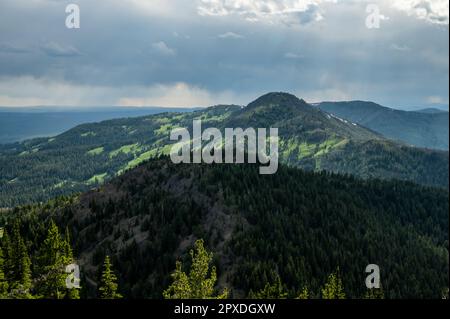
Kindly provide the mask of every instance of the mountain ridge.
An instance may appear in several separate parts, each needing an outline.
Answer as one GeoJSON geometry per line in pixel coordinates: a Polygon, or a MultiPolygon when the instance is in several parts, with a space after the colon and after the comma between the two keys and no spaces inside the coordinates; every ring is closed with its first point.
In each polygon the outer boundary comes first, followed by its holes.
{"type": "Polygon", "coordinates": [[[144,108],[122,107],[108,107],[88,108],[74,109],[52,108],[41,107],[37,108],[0,108],[0,144],[5,144],[23,141],[39,137],[56,136],[64,132],[81,124],[104,121],[110,119],[142,116],[167,112],[176,112],[191,111],[194,109],[172,109],[153,107],[144,108]]]}
{"type": "Polygon", "coordinates": [[[419,147],[447,150],[449,149],[449,123],[448,112],[429,112],[407,111],[392,109],[373,102],[361,101],[348,101],[346,102],[325,102],[317,103],[316,107],[327,112],[369,128],[389,138],[419,147]]]}
{"type": "Polygon", "coordinates": [[[409,147],[402,143],[393,142],[374,132],[359,125],[324,112],[291,95],[277,93],[266,95],[249,104],[253,107],[228,106],[224,105],[186,113],[165,113],[135,118],[117,119],[91,124],[83,124],[53,138],[44,138],[0,146],[0,207],[11,207],[22,204],[45,201],[53,197],[81,191],[94,187],[150,158],[160,155],[168,155],[174,141],[169,140],[170,130],[179,127],[192,128],[193,119],[201,119],[203,128],[214,127],[222,130],[228,127],[254,128],[265,127],[278,127],[280,138],[280,159],[282,163],[317,172],[324,170],[367,178],[401,179],[432,186],[448,188],[448,152],[427,150],[409,147]]]}
{"type": "Polygon", "coordinates": [[[339,266],[347,297],[359,298],[366,293],[364,268],[369,264],[376,263],[383,269],[381,280],[386,298],[439,298],[448,281],[448,191],[424,187],[407,182],[395,181],[364,180],[325,172],[315,173],[281,165],[277,175],[259,175],[257,165],[238,164],[208,165],[173,164],[168,157],[153,158],[96,189],[84,193],[76,197],[56,199],[45,204],[18,208],[0,217],[0,225],[9,219],[20,218],[24,229],[28,229],[26,242],[31,246],[45,236],[45,224],[50,220],[57,222],[62,230],[68,228],[73,235],[75,252],[85,278],[83,284],[86,297],[95,297],[97,272],[107,254],[112,257],[119,280],[120,291],[129,298],[161,298],[162,291],[168,285],[176,260],[187,260],[189,249],[196,239],[203,238],[209,250],[214,252],[214,264],[218,270],[219,289],[228,287],[232,298],[243,298],[279,277],[291,297],[297,297],[300,290],[307,286],[313,298],[320,298],[320,288],[328,275],[339,266]]]}

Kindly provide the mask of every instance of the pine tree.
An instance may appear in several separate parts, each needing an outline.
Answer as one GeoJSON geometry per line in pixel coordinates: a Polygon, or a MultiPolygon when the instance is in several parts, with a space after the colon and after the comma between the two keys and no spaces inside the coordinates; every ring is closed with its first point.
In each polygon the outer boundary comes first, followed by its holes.
{"type": "Polygon", "coordinates": [[[448,288],[444,288],[442,294],[442,299],[447,300],[449,299],[449,288],[447,287],[448,288]]]}
{"type": "MultiPolygon", "coordinates": [[[[75,261],[73,257],[73,251],[71,246],[70,233],[67,227],[66,228],[63,245],[64,257],[64,261],[65,265],[69,265],[75,263],[75,261]]],[[[79,289],[77,288],[71,288],[73,289],[66,288],[66,292],[65,297],[68,299],[80,299],[79,289]]]]}
{"type": "Polygon", "coordinates": [[[65,254],[65,244],[60,235],[59,230],[55,223],[51,219],[48,229],[47,236],[41,247],[39,257],[39,273],[40,273],[38,289],[39,293],[43,298],[50,299],[61,299],[65,297],[66,291],[66,286],[65,282],[67,275],[65,272],[66,261],[65,254]]]}
{"type": "Polygon", "coordinates": [[[20,234],[20,226],[19,221],[16,221],[13,226],[10,253],[11,255],[8,268],[10,273],[10,280],[11,294],[13,298],[32,298],[30,290],[32,286],[31,271],[31,261],[25,244],[20,234]]]}
{"type": "Polygon", "coordinates": [[[191,287],[189,282],[189,278],[186,273],[182,271],[182,263],[178,261],[176,263],[176,270],[171,275],[173,282],[167,290],[163,292],[163,297],[166,299],[190,299],[192,294],[191,287]]]}
{"type": "Polygon", "coordinates": [[[381,286],[379,289],[374,288],[372,289],[368,289],[364,297],[364,299],[385,299],[384,294],[384,292],[381,286]]]}
{"type": "Polygon", "coordinates": [[[309,299],[310,297],[310,293],[308,288],[306,287],[304,287],[302,291],[300,293],[296,299],[309,299]]]}
{"type": "Polygon", "coordinates": [[[214,286],[217,280],[216,268],[212,267],[210,272],[209,267],[213,257],[212,253],[208,253],[204,247],[204,243],[202,239],[195,242],[195,251],[191,250],[190,252],[192,263],[190,271],[188,275],[182,271],[182,266],[181,262],[176,262],[176,271],[172,274],[173,282],[168,289],[163,292],[163,297],[167,299],[225,299],[228,295],[228,291],[225,289],[223,293],[217,296],[214,296],[214,286]]]}
{"type": "Polygon", "coordinates": [[[0,246],[0,299],[3,299],[7,297],[8,295],[8,283],[6,277],[5,278],[4,267],[5,263],[4,260],[2,248],[0,246]]]}
{"type": "Polygon", "coordinates": [[[4,262],[3,269],[4,274],[5,278],[8,283],[11,281],[12,273],[12,250],[10,238],[6,229],[4,229],[3,236],[0,242],[0,246],[2,249],[4,262]]]}
{"type": "Polygon", "coordinates": [[[339,267],[338,270],[330,275],[329,274],[328,280],[323,289],[322,290],[322,298],[325,299],[345,299],[346,297],[344,291],[342,280],[339,273],[339,267]]]}
{"type": "Polygon", "coordinates": [[[253,294],[249,295],[250,298],[261,299],[283,299],[287,298],[287,293],[284,289],[281,280],[280,276],[277,274],[275,280],[273,284],[266,283],[265,287],[260,291],[255,294],[253,294]]]}
{"type": "Polygon", "coordinates": [[[73,261],[73,251],[71,246],[71,242],[70,233],[68,227],[66,227],[65,232],[63,246],[64,255],[66,259],[70,262],[71,261],[73,261]]]}
{"type": "Polygon", "coordinates": [[[109,256],[106,256],[103,267],[103,271],[101,277],[99,290],[99,294],[101,299],[119,299],[123,297],[117,291],[118,288],[117,279],[113,271],[109,256]]]}

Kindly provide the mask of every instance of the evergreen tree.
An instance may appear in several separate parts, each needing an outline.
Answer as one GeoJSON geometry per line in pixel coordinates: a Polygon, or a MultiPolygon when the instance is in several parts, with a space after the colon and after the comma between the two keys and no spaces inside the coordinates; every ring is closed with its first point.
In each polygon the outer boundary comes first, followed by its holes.
{"type": "Polygon", "coordinates": [[[8,294],[8,284],[7,280],[5,276],[4,270],[4,266],[5,264],[2,249],[0,246],[0,299],[6,298],[8,294]]]}
{"type": "Polygon", "coordinates": [[[346,297],[344,291],[342,280],[339,273],[339,268],[338,270],[330,275],[329,275],[327,283],[325,285],[322,290],[322,298],[325,299],[345,299],[346,297]]]}
{"type": "Polygon", "coordinates": [[[65,297],[66,291],[66,286],[65,282],[67,275],[65,272],[66,261],[65,254],[65,246],[64,242],[61,238],[58,227],[56,225],[53,220],[51,220],[48,227],[47,236],[42,245],[40,250],[39,261],[39,271],[40,275],[39,277],[38,292],[43,298],[50,299],[61,299],[65,297]]]}
{"type": "MultiPolygon", "coordinates": [[[[64,257],[65,266],[76,263],[73,257],[73,251],[71,246],[70,233],[67,227],[66,228],[63,245],[64,257]]],[[[80,299],[79,289],[77,288],[71,288],[73,289],[66,288],[66,292],[65,297],[68,299],[80,299]]]]}
{"type": "Polygon", "coordinates": [[[300,293],[296,299],[309,299],[310,297],[310,293],[308,288],[306,287],[304,287],[302,291],[300,293]]]}
{"type": "Polygon", "coordinates": [[[168,289],[163,292],[163,297],[167,299],[225,299],[228,295],[228,291],[225,289],[223,293],[217,296],[214,296],[214,286],[217,280],[216,268],[213,266],[209,272],[209,266],[213,258],[213,254],[206,251],[203,240],[197,240],[195,243],[195,250],[190,251],[192,262],[190,271],[188,275],[182,271],[182,266],[181,262],[176,262],[176,271],[172,274],[173,282],[168,289]]]}
{"type": "Polygon", "coordinates": [[[372,288],[374,289],[368,289],[364,297],[364,299],[384,299],[384,293],[382,287],[378,288],[380,289],[372,288]]]}
{"type": "Polygon", "coordinates": [[[442,299],[448,300],[449,298],[449,288],[445,288],[443,291],[442,295],[442,299]]]}
{"type": "Polygon", "coordinates": [[[280,276],[277,274],[275,280],[273,284],[266,283],[265,287],[260,291],[255,294],[251,293],[249,296],[250,298],[259,299],[283,299],[287,298],[287,293],[284,289],[280,276]]]}
{"type": "Polygon", "coordinates": [[[191,287],[190,285],[189,278],[186,273],[182,271],[182,264],[179,260],[176,263],[176,270],[171,275],[173,282],[167,290],[163,292],[163,297],[166,299],[190,299],[192,295],[191,287]]]}
{"type": "Polygon", "coordinates": [[[4,261],[3,268],[3,272],[6,280],[9,284],[12,280],[12,257],[12,250],[10,238],[6,229],[4,229],[3,236],[1,239],[0,244],[0,248],[2,248],[3,255],[4,261]]]}
{"type": "Polygon", "coordinates": [[[117,279],[113,271],[109,256],[106,256],[103,267],[103,272],[102,272],[99,290],[99,294],[101,299],[119,299],[123,297],[117,291],[118,288],[117,279]]]}
{"type": "Polygon", "coordinates": [[[20,233],[20,225],[17,219],[13,225],[11,241],[11,258],[9,262],[10,279],[11,295],[14,298],[31,298],[31,289],[32,285],[31,272],[31,261],[24,241],[20,233]]]}

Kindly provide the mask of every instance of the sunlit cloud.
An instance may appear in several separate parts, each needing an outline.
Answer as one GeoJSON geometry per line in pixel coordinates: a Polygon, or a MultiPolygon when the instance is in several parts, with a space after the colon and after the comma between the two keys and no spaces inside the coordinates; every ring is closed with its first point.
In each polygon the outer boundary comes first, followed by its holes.
{"type": "Polygon", "coordinates": [[[252,22],[261,21],[292,23],[296,22],[302,24],[314,21],[319,21],[323,19],[320,9],[320,4],[328,2],[337,2],[337,0],[248,0],[199,0],[197,10],[199,15],[204,16],[226,16],[233,15],[242,17],[247,20],[252,22]]]}
{"type": "Polygon", "coordinates": [[[228,32],[218,35],[218,38],[227,39],[242,39],[245,37],[241,35],[233,32],[228,32]]]}
{"type": "Polygon", "coordinates": [[[448,26],[449,22],[449,0],[391,0],[389,1],[394,8],[404,12],[409,15],[417,18],[423,20],[427,21],[434,24],[444,25],[448,26]]]}

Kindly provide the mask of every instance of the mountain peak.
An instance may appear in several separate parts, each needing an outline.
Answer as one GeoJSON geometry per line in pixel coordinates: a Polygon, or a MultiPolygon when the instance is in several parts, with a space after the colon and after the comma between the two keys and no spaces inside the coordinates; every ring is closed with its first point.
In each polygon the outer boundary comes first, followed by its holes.
{"type": "Polygon", "coordinates": [[[248,104],[247,108],[252,108],[262,106],[276,105],[281,106],[304,106],[308,104],[304,100],[299,98],[292,94],[283,92],[270,92],[258,98],[254,101],[248,104]]]}

